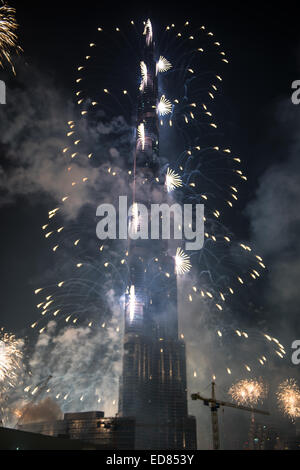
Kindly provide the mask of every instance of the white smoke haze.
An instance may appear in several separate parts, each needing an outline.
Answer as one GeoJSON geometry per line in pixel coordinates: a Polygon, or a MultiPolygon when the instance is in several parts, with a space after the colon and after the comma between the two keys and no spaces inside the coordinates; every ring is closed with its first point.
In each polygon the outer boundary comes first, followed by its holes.
{"type": "Polygon", "coordinates": [[[203,395],[209,396],[210,392],[209,385],[212,377],[211,368],[211,362],[206,359],[212,350],[214,342],[214,333],[208,327],[209,307],[195,297],[191,303],[186,298],[186,290],[194,280],[189,276],[184,279],[179,277],[178,284],[178,296],[179,334],[183,334],[186,347],[187,371],[187,388],[188,408],[189,414],[194,415],[197,420],[197,428],[198,448],[207,449],[211,449],[211,438],[207,431],[210,427],[210,417],[208,407],[203,407],[203,403],[199,401],[195,402],[191,401],[190,394],[203,391],[203,395]]]}
{"type": "MultiPolygon", "coordinates": [[[[37,202],[42,197],[45,201],[50,198],[56,203],[61,203],[62,197],[70,196],[62,208],[66,217],[75,218],[82,207],[86,204],[97,204],[93,190],[97,189],[99,198],[107,192],[107,179],[112,187],[109,193],[113,195],[117,186],[121,191],[124,186],[124,178],[112,178],[107,172],[107,155],[116,160],[120,154],[116,148],[105,148],[105,142],[100,140],[112,132],[122,147],[126,141],[129,128],[122,117],[113,119],[109,125],[98,122],[91,124],[85,119],[80,119],[75,107],[62,90],[57,89],[51,79],[46,78],[33,67],[29,68],[21,68],[18,77],[22,82],[22,86],[9,90],[7,105],[0,108],[0,140],[5,156],[3,166],[0,166],[0,189],[2,193],[1,204],[13,203],[18,196],[35,197],[37,202]],[[82,136],[82,143],[78,148],[78,156],[71,160],[69,154],[64,154],[61,150],[71,146],[76,139],[66,135],[70,129],[66,123],[75,121],[77,135],[82,136]],[[104,162],[95,168],[88,157],[90,145],[96,147],[97,162],[104,162]],[[88,185],[83,182],[83,178],[88,178],[88,185]],[[72,182],[76,182],[76,190],[72,186],[72,182]],[[67,171],[68,164],[72,170],[67,171]]],[[[123,171],[115,165],[115,170],[118,175],[123,171]]],[[[103,117],[103,113],[99,112],[99,117],[103,117]]]]}
{"type": "MultiPolygon", "coordinates": [[[[34,206],[34,201],[60,205],[62,197],[68,196],[60,211],[66,224],[71,223],[74,230],[83,230],[81,211],[87,205],[94,207],[94,218],[89,222],[94,225],[93,235],[96,242],[96,207],[103,202],[115,203],[118,194],[127,194],[128,188],[123,167],[128,157],[126,146],[130,143],[131,129],[122,117],[117,117],[106,123],[100,122],[105,113],[99,111],[99,120],[89,122],[85,119],[79,119],[75,108],[66,98],[66,93],[56,88],[54,83],[33,68],[27,69],[21,68],[18,76],[23,86],[10,91],[7,105],[0,110],[0,142],[6,157],[0,171],[0,190],[3,196],[0,204],[14,204],[19,196],[27,197],[34,206]],[[77,157],[71,160],[69,154],[63,154],[62,149],[72,146],[79,134],[81,142],[77,157]],[[71,130],[66,126],[69,121],[76,122],[76,137],[67,138],[66,133],[71,130]],[[89,157],[91,146],[96,163],[89,157]],[[87,184],[81,181],[87,177],[87,184]],[[72,182],[77,182],[73,189],[72,182]],[[67,171],[68,164],[72,170],[67,171]]],[[[15,389],[26,403],[26,419],[45,416],[44,410],[48,407],[50,415],[53,402],[60,406],[62,412],[73,411],[103,410],[106,416],[114,416],[118,410],[118,390],[121,371],[123,316],[115,292],[106,290],[106,303],[109,308],[109,319],[100,306],[97,316],[92,310],[93,321],[91,327],[79,325],[67,326],[64,318],[48,321],[43,332],[30,349],[28,366],[30,373],[15,389]],[[42,397],[35,398],[32,392],[38,383],[40,388],[48,375],[52,375],[47,392],[43,391],[42,397]],[[25,385],[30,385],[28,396],[24,398],[25,385]]],[[[64,265],[60,268],[68,278],[72,261],[64,256],[64,265]]],[[[55,275],[56,269],[54,265],[45,275],[43,283],[55,275]]],[[[18,408],[19,398],[11,406],[18,408]]],[[[113,258],[116,253],[110,253],[113,258]]]]}
{"type": "Polygon", "coordinates": [[[59,406],[54,400],[48,397],[36,403],[29,403],[20,409],[20,413],[21,417],[18,422],[19,426],[28,423],[34,423],[59,420],[62,419],[63,415],[59,406]]]}
{"type": "MultiPolygon", "coordinates": [[[[99,319],[92,327],[74,326],[58,327],[57,322],[51,320],[47,325],[46,331],[39,336],[30,358],[29,365],[31,374],[30,383],[37,384],[44,380],[48,375],[52,376],[48,385],[48,395],[59,404],[63,412],[76,411],[104,410],[106,416],[115,416],[118,406],[118,388],[121,369],[123,318],[120,306],[116,302],[111,308],[112,316],[104,325],[101,321],[101,312],[99,312],[99,319]]],[[[111,292],[110,296],[112,301],[113,296],[111,292]]]]}
{"type": "Polygon", "coordinates": [[[288,101],[280,102],[277,108],[277,117],[272,138],[274,140],[276,135],[283,135],[283,142],[279,148],[284,157],[281,162],[268,168],[261,178],[255,199],[248,205],[248,212],[251,222],[253,239],[269,263],[268,267],[269,272],[267,289],[265,293],[265,299],[273,315],[274,326],[280,327],[281,333],[289,338],[289,345],[292,339],[300,335],[298,317],[298,311],[300,300],[298,281],[300,274],[300,251],[299,246],[300,224],[300,182],[299,178],[300,170],[299,156],[300,148],[299,127],[300,123],[299,108],[288,101]]]}
{"type": "MultiPolygon", "coordinates": [[[[287,356],[281,359],[276,355],[274,347],[264,337],[258,325],[246,328],[248,339],[243,339],[233,333],[229,335],[229,331],[234,329],[233,316],[223,311],[216,315],[212,304],[193,294],[192,303],[188,299],[186,293],[195,282],[191,274],[178,279],[178,290],[179,334],[184,333],[184,340],[186,344],[188,397],[189,413],[197,417],[198,449],[212,449],[212,438],[210,408],[201,401],[192,401],[190,397],[191,393],[199,392],[203,397],[211,397],[211,380],[215,376],[217,398],[227,401],[233,401],[228,394],[229,387],[238,380],[242,379],[261,378],[269,389],[269,393],[263,404],[257,407],[267,410],[271,413],[270,417],[257,417],[257,421],[291,433],[290,423],[279,413],[275,394],[282,377],[291,377],[297,370],[291,372],[290,356],[287,349],[287,356]],[[263,355],[267,357],[266,365],[262,366],[257,360],[263,355]],[[250,373],[244,368],[245,363],[251,366],[250,373]],[[223,333],[222,337],[217,336],[217,329],[223,333]],[[226,371],[229,366],[231,374],[226,371]]],[[[247,442],[251,416],[247,412],[226,408],[218,412],[220,429],[221,448],[241,448],[242,442],[247,442]]],[[[270,330],[276,329],[276,325],[269,321],[270,330]]],[[[243,321],[239,320],[239,329],[243,332],[243,321]]],[[[276,324],[279,319],[275,318],[276,324]]]]}

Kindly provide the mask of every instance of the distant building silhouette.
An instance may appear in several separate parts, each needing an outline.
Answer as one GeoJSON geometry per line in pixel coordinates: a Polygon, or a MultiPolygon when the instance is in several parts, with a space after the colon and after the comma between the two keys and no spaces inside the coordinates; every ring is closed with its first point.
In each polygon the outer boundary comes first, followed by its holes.
{"type": "Polygon", "coordinates": [[[23,431],[55,437],[79,440],[87,444],[93,444],[104,449],[134,449],[135,424],[135,420],[131,418],[105,418],[103,411],[90,411],[92,412],[70,413],[65,413],[63,419],[54,421],[30,423],[19,425],[18,429],[23,431]]]}

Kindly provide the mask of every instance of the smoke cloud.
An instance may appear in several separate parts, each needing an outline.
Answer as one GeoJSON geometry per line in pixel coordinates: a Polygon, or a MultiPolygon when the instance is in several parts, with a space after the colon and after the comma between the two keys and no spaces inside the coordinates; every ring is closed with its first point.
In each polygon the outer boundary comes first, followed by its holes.
{"type": "Polygon", "coordinates": [[[278,104],[274,133],[271,137],[271,143],[276,144],[276,135],[284,136],[283,142],[278,145],[277,152],[282,155],[281,162],[270,166],[261,178],[255,199],[248,205],[248,213],[250,218],[253,238],[258,247],[269,262],[269,271],[268,284],[265,293],[265,300],[272,313],[272,322],[289,340],[290,345],[292,338],[296,339],[298,323],[298,311],[300,296],[297,280],[300,274],[300,250],[299,246],[300,224],[300,215],[299,211],[300,199],[300,186],[299,182],[300,164],[299,156],[300,146],[299,132],[298,131],[300,122],[299,109],[289,101],[278,104]]]}
{"type": "Polygon", "coordinates": [[[35,423],[46,421],[53,421],[61,419],[63,415],[59,406],[56,402],[49,397],[46,398],[37,403],[30,403],[24,406],[20,411],[22,415],[21,419],[19,420],[18,424],[35,423]]]}
{"type": "Polygon", "coordinates": [[[46,77],[33,67],[21,66],[17,76],[22,85],[7,90],[7,105],[0,107],[0,150],[1,154],[0,177],[1,205],[15,202],[18,196],[30,197],[31,203],[44,201],[45,202],[61,203],[63,197],[69,197],[62,210],[67,217],[74,218],[85,204],[97,204],[96,194],[99,199],[107,193],[114,195],[117,187],[120,191],[124,186],[124,178],[117,177],[123,171],[118,167],[124,156],[124,148],[130,140],[131,134],[130,128],[121,117],[116,117],[108,123],[103,123],[104,113],[99,111],[98,118],[92,122],[82,119],[66,92],[57,88],[51,78],[46,77]],[[76,158],[70,160],[70,154],[64,153],[62,149],[74,147],[74,142],[78,137],[66,136],[70,129],[67,124],[72,121],[76,124],[76,134],[82,140],[78,146],[76,158]],[[109,159],[114,160],[115,179],[107,172],[109,159]],[[96,156],[98,164],[96,167],[88,157],[92,150],[96,156]],[[109,133],[114,135],[114,145],[110,148],[109,133]],[[123,154],[116,165],[116,160],[121,154],[115,145],[119,145],[123,154]],[[72,186],[76,182],[76,189],[72,186]],[[84,184],[83,179],[89,182],[84,184]],[[108,186],[111,190],[107,191],[108,186]]]}
{"type": "Polygon", "coordinates": [[[98,319],[92,327],[61,327],[57,321],[49,321],[46,332],[39,336],[30,359],[31,383],[38,383],[48,374],[52,376],[49,383],[49,395],[60,403],[63,412],[99,410],[105,411],[106,416],[114,416],[118,408],[118,391],[119,377],[121,373],[122,339],[122,312],[119,305],[114,301],[113,292],[109,293],[110,299],[111,318],[105,322],[101,322],[101,311],[98,312],[98,319]]]}
{"type": "MultiPolygon", "coordinates": [[[[210,382],[213,373],[216,377],[217,389],[217,397],[229,401],[228,391],[230,384],[239,378],[261,377],[269,387],[268,397],[260,407],[270,411],[270,417],[254,418],[258,421],[291,436],[296,432],[292,423],[279,412],[276,397],[276,390],[281,381],[289,377],[295,377],[299,380],[299,368],[291,363],[291,342],[299,337],[299,310],[300,296],[298,282],[300,275],[300,251],[299,247],[300,225],[300,186],[299,182],[300,166],[299,154],[300,148],[299,130],[300,120],[299,109],[288,100],[278,104],[275,114],[274,131],[269,137],[269,147],[275,151],[274,160],[281,163],[270,164],[260,179],[254,199],[249,204],[246,212],[249,218],[251,229],[251,239],[248,244],[255,246],[266,262],[267,268],[260,299],[263,310],[263,319],[267,329],[285,345],[287,355],[281,360],[261,337],[259,325],[252,322],[252,328],[246,328],[249,335],[248,351],[234,338],[227,344],[224,337],[216,342],[216,333],[210,322],[211,313],[208,305],[195,297],[192,303],[182,300],[179,308],[181,328],[184,333],[187,346],[188,393],[199,392],[204,396],[210,396],[210,382]],[[266,367],[260,367],[256,357],[264,354],[268,359],[266,367]],[[251,374],[242,371],[241,366],[251,360],[251,374]],[[226,368],[229,364],[233,375],[227,375],[226,368]],[[278,136],[284,136],[283,140],[278,143],[278,136]]],[[[250,424],[250,417],[247,413],[229,409],[225,409],[219,416],[221,447],[240,448],[243,441],[247,442],[250,424]]],[[[199,401],[189,401],[189,411],[197,417],[199,448],[211,449],[212,445],[210,415],[209,408],[199,401]]],[[[220,316],[219,323],[220,329],[224,329],[224,321],[233,326],[232,319],[220,316]]],[[[185,285],[180,286],[184,294],[185,285]]],[[[256,295],[254,289],[252,295],[256,295]]]]}

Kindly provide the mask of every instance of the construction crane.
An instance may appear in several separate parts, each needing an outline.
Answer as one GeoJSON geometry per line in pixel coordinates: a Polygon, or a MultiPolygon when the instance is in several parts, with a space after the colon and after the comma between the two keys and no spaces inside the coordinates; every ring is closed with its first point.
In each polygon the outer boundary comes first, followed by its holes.
{"type": "Polygon", "coordinates": [[[218,423],[218,417],[217,412],[220,406],[225,407],[229,407],[238,409],[246,411],[253,413],[257,413],[265,415],[269,415],[270,413],[266,411],[257,409],[250,407],[243,406],[228,402],[217,400],[215,394],[215,383],[214,380],[211,384],[211,398],[204,398],[198,393],[191,394],[192,400],[202,400],[206,406],[209,406],[211,410],[212,430],[213,438],[213,450],[219,450],[220,448],[219,428],[218,423]]]}
{"type": "MultiPolygon", "coordinates": [[[[52,377],[52,375],[49,375],[48,377],[37,384],[33,392],[31,393],[35,396],[34,397],[30,403],[31,404],[35,402],[36,400],[46,388],[48,384],[48,383],[52,377]],[[37,393],[35,395],[35,391],[36,389],[37,393]]],[[[25,408],[23,412],[19,418],[17,422],[16,426],[17,428],[26,415],[28,411],[28,407],[26,405],[25,408]]]]}

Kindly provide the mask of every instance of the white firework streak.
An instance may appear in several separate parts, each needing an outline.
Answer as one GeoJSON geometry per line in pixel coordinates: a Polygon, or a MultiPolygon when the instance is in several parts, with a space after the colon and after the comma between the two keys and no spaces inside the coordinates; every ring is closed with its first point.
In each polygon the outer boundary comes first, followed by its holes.
{"type": "Polygon", "coordinates": [[[169,100],[165,98],[165,95],[162,95],[160,99],[160,101],[157,106],[157,110],[160,115],[163,116],[167,114],[171,113],[172,109],[172,104],[169,100]]]}
{"type": "Polygon", "coordinates": [[[178,246],[176,253],[175,260],[176,274],[178,275],[182,275],[190,271],[190,270],[192,266],[190,262],[190,257],[179,247],[178,246]]]}
{"type": "Polygon", "coordinates": [[[157,72],[162,72],[162,73],[167,71],[172,68],[172,66],[171,64],[165,57],[161,56],[160,57],[157,63],[157,72]]]}
{"type": "Polygon", "coordinates": [[[135,292],[135,287],[133,284],[130,288],[130,293],[129,308],[129,312],[131,322],[134,318],[135,310],[136,301],[135,292]]]}
{"type": "Polygon", "coordinates": [[[147,66],[144,61],[141,61],[140,64],[141,73],[142,77],[142,82],[141,84],[143,90],[146,85],[147,87],[147,75],[148,73],[147,66]]]}
{"type": "Polygon", "coordinates": [[[167,187],[167,191],[170,192],[174,190],[175,188],[182,187],[183,185],[181,177],[171,169],[169,168],[168,168],[165,181],[166,187],[167,187]]]}
{"type": "Polygon", "coordinates": [[[138,127],[138,143],[141,145],[142,149],[143,151],[145,147],[145,128],[143,123],[141,123],[138,127]]]}

